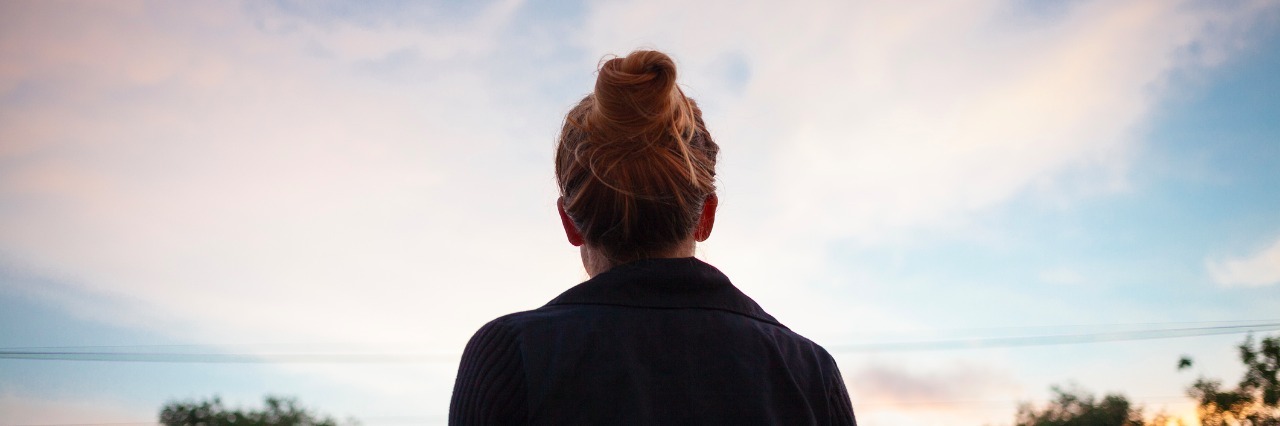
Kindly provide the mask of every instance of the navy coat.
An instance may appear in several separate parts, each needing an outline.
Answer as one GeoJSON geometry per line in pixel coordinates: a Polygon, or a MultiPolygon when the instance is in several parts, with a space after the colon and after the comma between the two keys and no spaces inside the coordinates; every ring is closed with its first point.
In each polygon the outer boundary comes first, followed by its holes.
{"type": "Polygon", "coordinates": [[[822,347],[786,328],[730,283],[719,270],[694,258],[641,260],[612,268],[570,289],[539,309],[504,316],[485,325],[475,334],[465,349],[452,397],[449,422],[453,425],[507,424],[572,425],[689,425],[855,425],[855,420],[844,383],[832,357],[822,347]]]}

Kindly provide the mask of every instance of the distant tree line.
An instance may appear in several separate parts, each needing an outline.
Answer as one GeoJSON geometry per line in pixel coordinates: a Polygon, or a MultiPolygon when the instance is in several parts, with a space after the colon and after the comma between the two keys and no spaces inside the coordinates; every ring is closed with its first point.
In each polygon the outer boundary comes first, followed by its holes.
{"type": "Polygon", "coordinates": [[[230,408],[224,405],[219,397],[215,396],[210,399],[199,401],[174,401],[163,405],[160,414],[160,423],[166,426],[338,426],[338,422],[331,417],[318,414],[299,406],[296,399],[286,397],[266,396],[262,410],[249,410],[238,408],[230,408]]]}
{"type": "MultiPolygon", "coordinates": [[[[1202,426],[1280,426],[1280,381],[1277,376],[1280,365],[1280,336],[1264,338],[1256,344],[1251,336],[1238,346],[1240,358],[1247,369],[1235,389],[1224,389],[1221,380],[1198,378],[1187,390],[1187,394],[1197,402],[1197,413],[1202,426]]],[[[1141,408],[1130,403],[1122,394],[1107,394],[1100,400],[1077,388],[1065,389],[1055,386],[1052,389],[1056,397],[1043,407],[1038,408],[1028,403],[1020,404],[1016,416],[1015,425],[1023,426],[1166,426],[1173,420],[1162,412],[1145,421],[1141,408]]],[[[1193,360],[1184,356],[1178,361],[1178,370],[1192,367],[1193,360]]]]}
{"type": "MultiPolygon", "coordinates": [[[[1198,378],[1187,390],[1187,394],[1197,402],[1197,413],[1202,426],[1280,426],[1280,380],[1277,373],[1280,368],[1280,336],[1267,337],[1257,342],[1250,336],[1237,348],[1246,371],[1234,389],[1224,389],[1221,380],[1198,378]]],[[[1142,407],[1133,405],[1123,394],[1108,394],[1099,399],[1079,389],[1053,386],[1054,399],[1041,408],[1028,403],[1020,404],[1015,416],[1016,426],[1166,426],[1174,420],[1162,413],[1145,420],[1142,407]]],[[[159,422],[166,426],[339,426],[333,418],[302,408],[294,398],[267,396],[262,410],[252,410],[226,407],[217,396],[204,401],[176,401],[167,403],[161,410],[159,422]]],[[[1186,356],[1178,361],[1178,371],[1191,367],[1194,361],[1186,356]]]]}

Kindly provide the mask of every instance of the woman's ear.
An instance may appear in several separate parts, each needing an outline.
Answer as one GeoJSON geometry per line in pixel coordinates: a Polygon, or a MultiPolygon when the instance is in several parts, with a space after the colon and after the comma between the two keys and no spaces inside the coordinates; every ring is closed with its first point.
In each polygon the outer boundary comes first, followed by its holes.
{"type": "Polygon", "coordinates": [[[557,198],[557,209],[567,238],[571,245],[576,247],[584,245],[584,240],[576,226],[567,214],[564,208],[564,201],[563,197],[557,198]]]}
{"type": "Polygon", "coordinates": [[[705,199],[699,219],[698,224],[694,232],[694,237],[696,241],[701,242],[709,238],[714,225],[716,209],[718,205],[718,198],[716,194],[712,193],[705,199]]]}

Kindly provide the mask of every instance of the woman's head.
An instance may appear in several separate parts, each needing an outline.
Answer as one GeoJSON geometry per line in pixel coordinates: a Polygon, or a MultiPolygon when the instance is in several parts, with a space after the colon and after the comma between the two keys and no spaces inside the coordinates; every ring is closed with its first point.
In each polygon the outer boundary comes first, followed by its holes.
{"type": "Polygon", "coordinates": [[[719,149],[706,129],[699,109],[692,99],[686,98],[676,83],[675,63],[666,54],[654,51],[636,51],[625,57],[609,59],[601,65],[594,90],[569,112],[559,137],[556,153],[556,175],[562,198],[562,209],[587,245],[600,251],[612,261],[619,262],[660,255],[695,236],[707,199],[713,201],[716,157],[719,149]]]}

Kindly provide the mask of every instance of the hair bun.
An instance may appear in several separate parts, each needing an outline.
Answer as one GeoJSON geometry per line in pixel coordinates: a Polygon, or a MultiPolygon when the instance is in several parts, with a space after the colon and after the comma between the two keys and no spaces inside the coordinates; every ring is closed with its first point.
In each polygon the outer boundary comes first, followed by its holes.
{"type": "Polygon", "coordinates": [[[641,50],[633,52],[626,57],[610,59],[601,66],[594,91],[596,107],[589,121],[592,129],[610,134],[631,134],[649,139],[657,132],[665,131],[675,121],[683,121],[678,118],[679,105],[678,98],[683,98],[676,87],[676,70],[674,61],[662,52],[641,50]]]}
{"type": "Polygon", "coordinates": [[[574,222],[587,244],[599,247],[614,261],[635,259],[667,253],[675,244],[689,240],[699,223],[705,200],[715,192],[715,166],[719,147],[711,138],[695,102],[685,97],[676,82],[675,63],[668,55],[654,51],[636,51],[623,58],[614,58],[600,64],[594,92],[585,97],[566,116],[556,149],[556,174],[565,215],[574,222]]]}

